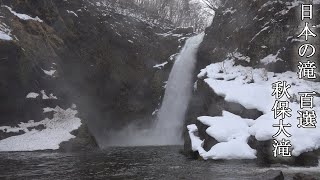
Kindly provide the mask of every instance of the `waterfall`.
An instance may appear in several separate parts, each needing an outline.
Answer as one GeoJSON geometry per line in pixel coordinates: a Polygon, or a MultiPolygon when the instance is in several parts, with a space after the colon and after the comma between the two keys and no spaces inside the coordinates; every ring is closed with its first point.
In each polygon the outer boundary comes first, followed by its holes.
{"type": "Polygon", "coordinates": [[[161,107],[158,113],[158,119],[156,123],[154,131],[156,136],[155,141],[156,144],[161,145],[180,144],[183,142],[181,137],[182,133],[181,131],[184,124],[184,120],[190,97],[192,92],[193,82],[192,82],[194,67],[195,67],[197,50],[204,36],[204,32],[188,39],[176,60],[171,71],[166,87],[165,93],[161,107]]]}
{"type": "Polygon", "coordinates": [[[182,135],[182,131],[184,123],[184,118],[192,91],[193,84],[192,80],[196,59],[197,50],[204,36],[204,32],[200,34],[192,37],[187,40],[184,46],[176,59],[170,74],[166,87],[165,93],[161,107],[158,112],[157,120],[151,128],[146,129],[142,129],[132,124],[120,131],[112,134],[111,138],[108,143],[108,146],[135,146],[158,145],[177,145],[183,143],[182,135]]]}

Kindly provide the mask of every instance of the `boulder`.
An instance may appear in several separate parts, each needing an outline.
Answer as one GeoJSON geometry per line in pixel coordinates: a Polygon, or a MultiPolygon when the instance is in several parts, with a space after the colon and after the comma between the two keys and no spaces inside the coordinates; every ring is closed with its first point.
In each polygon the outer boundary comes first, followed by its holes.
{"type": "Polygon", "coordinates": [[[314,177],[314,176],[302,173],[296,173],[293,178],[293,180],[316,180],[319,179],[314,177]]]}
{"type": "Polygon", "coordinates": [[[76,137],[68,141],[60,143],[60,147],[59,150],[65,152],[85,151],[92,150],[99,148],[98,144],[94,136],[90,132],[88,127],[86,124],[82,124],[79,129],[73,131],[70,133],[76,137]]]}
{"type": "Polygon", "coordinates": [[[264,173],[260,175],[259,175],[255,178],[253,179],[269,180],[284,180],[284,176],[282,172],[283,171],[277,170],[269,170],[264,173]]]}

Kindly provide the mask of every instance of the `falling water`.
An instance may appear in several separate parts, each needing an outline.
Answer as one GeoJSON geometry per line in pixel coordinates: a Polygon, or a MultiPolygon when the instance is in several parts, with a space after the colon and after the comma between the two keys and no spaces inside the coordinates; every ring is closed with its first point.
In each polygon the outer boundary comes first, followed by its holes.
{"type": "Polygon", "coordinates": [[[106,146],[135,146],[158,145],[175,145],[182,144],[182,129],[184,122],[184,117],[192,91],[193,82],[192,84],[193,71],[195,66],[197,50],[204,36],[204,32],[188,39],[176,60],[169,76],[161,108],[158,112],[157,120],[151,128],[147,129],[142,129],[134,125],[134,124],[127,127],[122,130],[112,134],[111,138],[106,146]]]}
{"type": "Polygon", "coordinates": [[[193,71],[195,66],[197,50],[204,36],[204,32],[200,34],[195,36],[188,39],[185,44],[182,50],[176,60],[170,74],[166,88],[164,97],[161,108],[158,113],[158,120],[155,127],[155,134],[157,135],[156,142],[158,144],[166,145],[173,144],[182,144],[181,133],[182,127],[184,123],[184,119],[188,104],[192,91],[192,84],[193,71]]]}

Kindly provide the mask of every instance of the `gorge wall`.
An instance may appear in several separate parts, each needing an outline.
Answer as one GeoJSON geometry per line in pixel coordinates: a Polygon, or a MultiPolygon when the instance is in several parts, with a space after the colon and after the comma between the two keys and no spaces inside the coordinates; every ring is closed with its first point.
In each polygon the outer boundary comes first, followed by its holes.
{"type": "MultiPolygon", "coordinates": [[[[305,24],[301,22],[299,2],[293,1],[283,1],[261,0],[252,1],[242,0],[244,1],[228,0],[216,13],[212,25],[205,30],[205,36],[198,53],[197,69],[195,73],[194,81],[197,83],[197,87],[190,102],[188,112],[186,118],[186,125],[193,124],[197,125],[200,139],[205,139],[203,147],[207,151],[218,142],[206,133],[207,126],[197,121],[197,117],[202,116],[221,116],[223,110],[231,112],[244,118],[256,119],[263,113],[255,109],[248,109],[239,104],[225,101],[224,98],[215,93],[202,78],[196,77],[200,70],[212,63],[216,63],[231,58],[235,61],[235,65],[240,65],[248,67],[263,68],[271,72],[280,73],[288,71],[296,71],[299,58],[297,51],[300,42],[296,37],[305,24]],[[279,61],[266,63],[261,60],[269,55],[273,55],[277,57],[279,61]]],[[[250,146],[258,149],[258,160],[267,164],[274,162],[267,154],[266,149],[271,148],[271,143],[267,142],[257,143],[253,138],[250,146]]],[[[314,165],[318,163],[314,152],[303,154],[292,163],[298,165],[314,165]]],[[[198,159],[198,154],[191,151],[191,144],[188,133],[185,127],[185,151],[198,159]]],[[[315,25],[314,32],[319,33],[320,18],[314,18],[312,24],[315,25]]],[[[319,4],[315,2],[314,9],[314,17],[320,16],[319,4]]],[[[320,48],[319,41],[314,41],[313,44],[317,49],[320,48]]],[[[318,65],[320,61],[315,58],[318,65]]],[[[314,81],[319,81],[319,78],[314,81]]]]}
{"type": "MultiPolygon", "coordinates": [[[[160,98],[164,91],[163,86],[168,77],[172,63],[168,58],[179,51],[178,47],[183,41],[182,36],[192,33],[192,30],[176,30],[175,34],[170,31],[175,29],[168,23],[155,24],[151,19],[145,19],[138,13],[128,13],[128,10],[121,7],[114,8],[108,4],[96,1],[67,1],[63,0],[51,1],[5,0],[1,2],[0,13],[1,31],[6,28],[12,40],[0,40],[0,76],[0,126],[15,126],[19,123],[31,120],[37,122],[45,118],[52,118],[52,113],[43,113],[43,108],[59,106],[64,109],[72,107],[79,109],[79,116],[83,122],[82,128],[74,133],[79,135],[83,139],[76,142],[83,142],[84,147],[89,146],[96,146],[95,139],[101,143],[106,139],[106,133],[111,129],[120,129],[130,123],[145,124],[150,123],[153,111],[159,106],[160,98]],[[30,99],[25,97],[31,92],[35,92],[39,94],[52,94],[48,99],[39,97],[30,99]],[[25,20],[18,17],[17,13],[26,14],[32,17],[38,17],[39,20],[25,20]],[[164,62],[169,62],[163,69],[153,67],[164,62]],[[87,124],[95,137],[88,136],[87,124]]],[[[1,131],[1,139],[7,138],[8,134],[1,131]]],[[[67,149],[72,149],[72,145],[67,145],[67,149]]],[[[126,8],[133,7],[132,4],[126,8]]]]}

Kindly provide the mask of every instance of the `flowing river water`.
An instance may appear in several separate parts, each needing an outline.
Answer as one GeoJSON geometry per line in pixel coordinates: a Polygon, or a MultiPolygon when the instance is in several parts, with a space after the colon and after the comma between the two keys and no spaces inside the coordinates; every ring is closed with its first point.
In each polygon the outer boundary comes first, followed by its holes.
{"type": "MultiPolygon", "coordinates": [[[[259,168],[252,160],[246,161],[242,160],[236,161],[205,161],[188,159],[178,152],[184,147],[178,146],[154,146],[152,147],[113,147],[100,151],[72,153],[48,152],[20,152],[0,153],[0,179],[53,179],[57,180],[64,179],[133,179],[141,180],[148,179],[164,179],[168,180],[181,179],[191,179],[196,180],[200,179],[221,180],[252,180],[257,178],[255,176],[273,168],[259,168]]],[[[320,177],[320,167],[308,168],[301,168],[287,167],[286,166],[274,168],[284,172],[286,179],[292,179],[293,174],[299,172],[307,173],[320,177]]]]}

